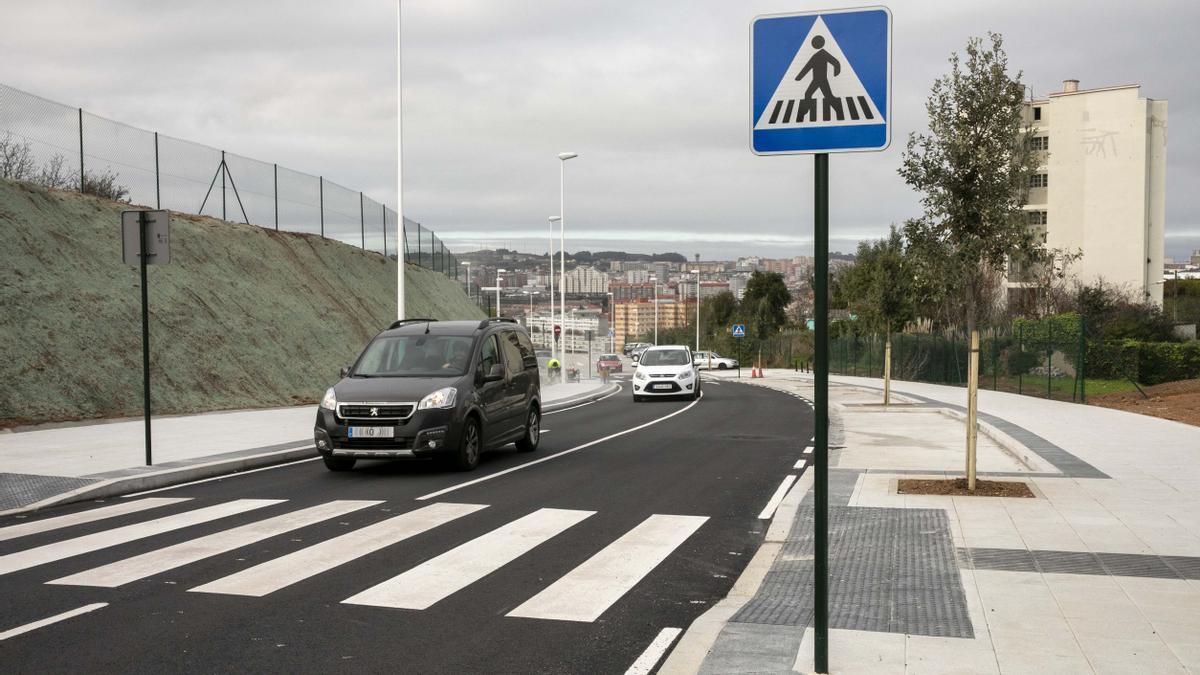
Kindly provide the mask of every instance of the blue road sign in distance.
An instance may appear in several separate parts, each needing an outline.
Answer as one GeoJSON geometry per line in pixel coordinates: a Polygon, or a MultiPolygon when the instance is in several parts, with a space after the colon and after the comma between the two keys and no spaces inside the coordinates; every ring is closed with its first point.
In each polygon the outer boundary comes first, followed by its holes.
{"type": "Polygon", "coordinates": [[[759,155],[878,151],[889,147],[891,136],[891,13],[885,6],[855,9],[831,10],[755,17],[751,25],[751,148],[759,155]]]}
{"type": "Polygon", "coordinates": [[[733,324],[731,328],[731,332],[733,337],[744,337],[746,333],[746,328],[744,324],[733,324]]]}

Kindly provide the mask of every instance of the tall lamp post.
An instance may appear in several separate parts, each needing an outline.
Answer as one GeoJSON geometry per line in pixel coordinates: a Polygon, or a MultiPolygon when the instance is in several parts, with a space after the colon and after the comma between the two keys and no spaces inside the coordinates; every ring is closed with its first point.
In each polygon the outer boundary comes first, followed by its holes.
{"type": "Polygon", "coordinates": [[[560,210],[559,215],[560,231],[560,323],[563,331],[562,354],[565,359],[566,352],[565,299],[565,203],[565,162],[578,156],[577,153],[564,152],[557,155],[560,161],[560,210]]]}
{"type": "Polygon", "coordinates": [[[549,318],[551,337],[550,335],[551,354],[551,358],[557,358],[557,340],[553,332],[555,313],[554,282],[553,280],[554,272],[553,237],[553,227],[554,223],[561,221],[561,216],[549,216],[550,231],[548,257],[549,264],[548,269],[550,304],[549,318]]]}
{"type": "Polygon", "coordinates": [[[657,276],[651,276],[650,279],[654,285],[654,345],[658,346],[659,306],[659,288],[657,276]]]}
{"type": "Polygon", "coordinates": [[[401,1],[397,0],[397,43],[396,48],[397,80],[397,202],[396,206],[397,225],[397,320],[406,319],[405,294],[406,256],[406,238],[404,221],[402,169],[403,165],[402,142],[402,74],[401,51],[401,1]]]}
{"type": "Polygon", "coordinates": [[[501,301],[501,275],[508,271],[504,269],[497,269],[496,280],[496,316],[498,319],[501,315],[500,309],[501,301]]]}
{"type": "Polygon", "coordinates": [[[467,261],[459,264],[466,267],[466,284],[468,299],[471,300],[471,281],[470,270],[471,262],[467,261]]]}
{"type": "Polygon", "coordinates": [[[696,269],[691,272],[696,275],[696,326],[695,351],[699,351],[700,347],[700,304],[701,300],[700,293],[701,288],[700,281],[700,269],[696,269]]]}
{"type": "Polygon", "coordinates": [[[615,353],[615,310],[614,306],[615,302],[615,296],[613,292],[605,292],[609,299],[610,319],[609,325],[610,339],[610,351],[615,353]]]}

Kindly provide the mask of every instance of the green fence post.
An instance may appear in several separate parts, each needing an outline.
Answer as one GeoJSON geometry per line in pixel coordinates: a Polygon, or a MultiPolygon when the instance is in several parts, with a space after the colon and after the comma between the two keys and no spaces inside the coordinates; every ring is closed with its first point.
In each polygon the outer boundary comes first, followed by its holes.
{"type": "Polygon", "coordinates": [[[1085,335],[1086,323],[1086,318],[1081,315],[1079,325],[1079,354],[1077,362],[1077,368],[1080,378],[1080,399],[1081,403],[1086,404],[1086,341],[1085,335]]]}
{"type": "MultiPolygon", "coordinates": [[[[1023,353],[1023,324],[1018,324],[1018,351],[1023,353]]],[[[1018,393],[1023,395],[1023,370],[1019,370],[1018,375],[1018,393]]]]}
{"type": "Polygon", "coordinates": [[[870,344],[869,342],[867,350],[868,352],[868,362],[867,377],[873,377],[873,349],[875,341],[875,336],[876,335],[872,334],[870,344]]]}
{"type": "Polygon", "coordinates": [[[999,366],[998,355],[999,352],[995,326],[993,327],[992,348],[992,352],[993,362],[992,366],[993,374],[993,391],[998,390],[998,364],[999,366]]]}
{"type": "Polygon", "coordinates": [[[1047,360],[1047,400],[1052,399],[1052,394],[1051,385],[1052,387],[1051,375],[1053,346],[1053,323],[1048,319],[1046,320],[1047,360]]]}

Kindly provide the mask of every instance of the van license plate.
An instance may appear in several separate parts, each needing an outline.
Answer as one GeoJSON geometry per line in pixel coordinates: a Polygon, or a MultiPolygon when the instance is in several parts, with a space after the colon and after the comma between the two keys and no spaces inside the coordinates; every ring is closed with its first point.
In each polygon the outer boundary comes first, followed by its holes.
{"type": "Polygon", "coordinates": [[[375,426],[351,426],[348,430],[348,438],[393,438],[395,430],[393,427],[375,426]]]}
{"type": "Polygon", "coordinates": [[[652,386],[656,390],[670,390],[673,386],[669,384],[656,384],[652,386]]]}

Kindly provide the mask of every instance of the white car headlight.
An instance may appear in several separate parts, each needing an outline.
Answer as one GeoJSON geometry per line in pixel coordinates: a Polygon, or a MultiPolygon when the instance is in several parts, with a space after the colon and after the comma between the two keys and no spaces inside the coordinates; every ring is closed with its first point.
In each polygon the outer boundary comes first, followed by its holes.
{"type": "Polygon", "coordinates": [[[636,371],[634,377],[639,380],[643,380],[648,379],[646,375],[641,371],[639,370],[640,371],[636,371]]]}
{"type": "Polygon", "coordinates": [[[456,399],[457,391],[455,387],[447,387],[433,392],[422,399],[418,405],[418,410],[437,408],[445,409],[454,407],[456,399]]]}
{"type": "Polygon", "coordinates": [[[327,389],[321,402],[319,407],[332,411],[336,410],[337,402],[334,388],[331,387],[327,389]]]}
{"type": "Polygon", "coordinates": [[[690,369],[684,371],[678,375],[678,379],[683,380],[689,379],[693,377],[693,371],[690,369]]]}

